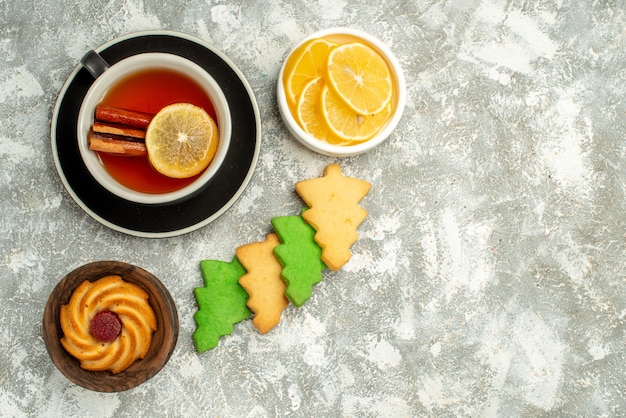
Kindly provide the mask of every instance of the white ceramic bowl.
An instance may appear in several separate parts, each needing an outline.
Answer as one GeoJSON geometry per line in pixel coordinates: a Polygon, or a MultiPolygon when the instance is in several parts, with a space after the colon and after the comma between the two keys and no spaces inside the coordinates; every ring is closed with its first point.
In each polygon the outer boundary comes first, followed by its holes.
{"type": "Polygon", "coordinates": [[[406,101],[406,85],[404,75],[399,63],[389,48],[378,39],[362,31],[349,28],[331,28],[314,33],[304,39],[293,48],[280,69],[277,85],[277,96],[278,106],[281,116],[289,131],[301,144],[312,150],[325,155],[336,157],[347,157],[357,155],[368,151],[385,141],[396,127],[402,115],[406,101]],[[364,142],[347,146],[330,144],[317,139],[303,130],[299,125],[290,111],[283,83],[283,77],[285,69],[285,65],[293,53],[303,44],[311,39],[323,37],[333,35],[349,35],[363,40],[377,51],[388,62],[397,91],[395,98],[395,111],[385,126],[372,138],[364,142]]]}
{"type": "Polygon", "coordinates": [[[102,73],[94,82],[88,91],[82,103],[79,113],[77,127],[77,135],[80,154],[88,170],[98,183],[113,194],[132,202],[147,204],[160,204],[174,202],[192,196],[201,189],[212,179],[219,169],[228,151],[231,137],[231,116],[226,97],[215,79],[201,67],[188,59],[176,55],[164,53],[142,53],[119,61],[102,73]],[[88,132],[94,121],[95,106],[104,98],[108,90],[122,78],[148,69],[164,69],[179,72],[194,80],[204,91],[211,100],[215,110],[219,132],[219,141],[218,148],[214,157],[207,169],[192,183],[182,188],[172,192],[157,194],[138,192],[119,183],[106,171],[97,154],[88,147],[88,132]]]}

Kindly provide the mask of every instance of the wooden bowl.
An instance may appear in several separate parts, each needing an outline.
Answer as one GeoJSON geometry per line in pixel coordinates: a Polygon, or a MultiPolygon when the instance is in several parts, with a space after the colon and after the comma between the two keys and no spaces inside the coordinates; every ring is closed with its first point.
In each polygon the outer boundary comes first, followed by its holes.
{"type": "Polygon", "coordinates": [[[78,267],[62,279],[51,294],[46,305],[43,318],[43,338],[48,352],[53,362],[62,374],[74,383],[88,389],[100,392],[118,392],[130,389],[144,382],[157,374],[168,361],[177,342],[179,326],[177,312],[174,301],[165,286],[153,275],[145,270],[127,263],[116,261],[98,261],[78,267]],[[60,307],[68,303],[75,288],[85,280],[93,281],[112,274],[121,276],[123,280],[139,286],[149,294],[149,302],[157,318],[157,329],[153,334],[152,341],[147,355],[142,359],[135,362],[125,370],[115,375],[107,371],[95,372],[82,369],[78,360],[67,352],[60,343],[63,333],[60,323],[60,307]]]}

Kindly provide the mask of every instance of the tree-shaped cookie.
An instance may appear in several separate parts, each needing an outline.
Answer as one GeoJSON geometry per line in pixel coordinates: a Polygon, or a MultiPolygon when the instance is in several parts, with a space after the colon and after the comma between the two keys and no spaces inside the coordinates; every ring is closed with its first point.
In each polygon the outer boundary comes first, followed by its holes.
{"type": "Polygon", "coordinates": [[[289,303],[285,295],[286,285],[280,275],[282,267],[274,255],[273,250],[280,242],[276,234],[268,234],[265,241],[242,245],[236,249],[237,257],[248,272],[238,279],[240,284],[249,295],[247,306],[254,312],[253,323],[262,334],[266,333],[279,323],[281,312],[289,303]]]}
{"type": "Polygon", "coordinates": [[[199,353],[217,347],[220,336],[231,334],[233,330],[233,325],[249,317],[251,313],[246,304],[248,296],[237,280],[247,272],[236,257],[230,263],[214,260],[207,260],[201,261],[200,266],[205,287],[194,288],[194,295],[198,305],[198,309],[194,316],[197,327],[192,337],[196,348],[199,353]]]}
{"type": "Polygon", "coordinates": [[[287,285],[285,295],[297,307],[302,306],[311,295],[313,286],[322,280],[322,272],[326,266],[321,260],[321,248],[314,240],[315,230],[303,220],[302,216],[284,216],[273,218],[271,222],[273,227],[280,240],[281,244],[274,247],[274,254],[282,266],[281,276],[287,285]]]}
{"type": "Polygon", "coordinates": [[[367,215],[367,211],[359,206],[360,202],[370,190],[371,184],[363,180],[344,176],[338,164],[332,164],[326,167],[323,177],[301,181],[295,184],[296,191],[310,209],[304,212],[301,217],[316,230],[315,240],[322,249],[321,260],[333,271],[340,269],[351,257],[350,247],[358,239],[357,228],[367,215]]]}

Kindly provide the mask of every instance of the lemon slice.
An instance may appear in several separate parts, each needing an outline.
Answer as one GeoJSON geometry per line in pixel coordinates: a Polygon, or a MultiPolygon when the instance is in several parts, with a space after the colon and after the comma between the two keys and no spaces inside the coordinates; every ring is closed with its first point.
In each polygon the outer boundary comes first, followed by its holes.
{"type": "Polygon", "coordinates": [[[311,80],[305,85],[303,90],[299,97],[296,109],[296,120],[303,130],[313,136],[317,139],[334,144],[340,144],[345,141],[338,137],[331,132],[321,113],[321,91],[325,84],[323,77],[319,77],[311,80]]]}
{"type": "Polygon", "coordinates": [[[324,121],[332,133],[336,136],[344,140],[352,143],[365,141],[371,138],[378,133],[387,122],[392,114],[390,102],[379,112],[370,116],[366,116],[356,113],[353,109],[349,107],[327,86],[323,86],[320,93],[321,109],[321,114],[324,121]]]}
{"type": "Polygon", "coordinates": [[[149,160],[153,167],[163,175],[174,178],[187,178],[199,174],[208,166],[216,153],[218,142],[218,129],[214,120],[200,107],[187,103],[177,103],[165,107],[156,114],[147,128],[145,141],[149,160]]]}
{"type": "Polygon", "coordinates": [[[305,85],[313,79],[325,75],[327,59],[329,52],[336,44],[325,39],[320,38],[316,38],[305,43],[293,53],[286,65],[284,70],[285,78],[285,88],[288,99],[293,104],[297,103],[298,97],[303,90],[305,85]]]}
{"type": "Polygon", "coordinates": [[[340,45],[329,51],[327,69],[327,81],[330,87],[341,100],[356,113],[362,115],[373,115],[383,111],[391,101],[393,89],[393,85],[390,68],[383,57],[370,47],[360,42],[354,42],[340,45]]]}

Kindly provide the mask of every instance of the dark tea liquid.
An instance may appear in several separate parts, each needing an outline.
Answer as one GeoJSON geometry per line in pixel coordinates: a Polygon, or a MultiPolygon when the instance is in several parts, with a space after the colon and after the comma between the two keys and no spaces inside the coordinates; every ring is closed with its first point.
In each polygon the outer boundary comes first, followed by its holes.
{"type": "MultiPolygon", "coordinates": [[[[131,110],[155,114],[162,108],[170,104],[185,102],[201,107],[217,122],[214,108],[209,98],[197,83],[183,74],[168,70],[158,69],[136,73],[122,80],[111,89],[101,103],[131,110]]],[[[175,191],[193,182],[201,173],[194,177],[183,179],[176,179],[165,176],[156,171],[151,165],[147,156],[137,157],[132,157],[108,154],[99,152],[99,157],[107,172],[116,180],[123,185],[136,191],[153,194],[165,193],[175,191]]]]}

